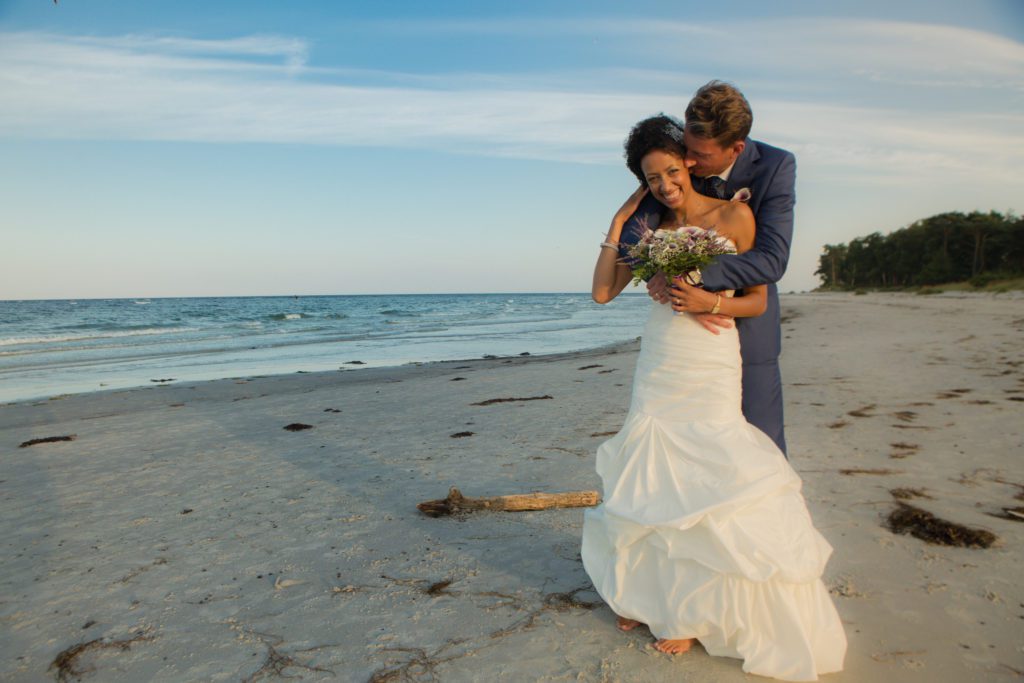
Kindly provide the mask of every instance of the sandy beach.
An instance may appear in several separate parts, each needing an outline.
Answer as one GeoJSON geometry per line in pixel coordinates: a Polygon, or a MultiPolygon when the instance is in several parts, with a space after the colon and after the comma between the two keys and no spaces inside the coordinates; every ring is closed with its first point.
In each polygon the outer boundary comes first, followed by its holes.
{"type": "MultiPolygon", "coordinates": [[[[255,681],[294,677],[312,681],[748,681],[737,660],[710,657],[700,648],[675,658],[657,652],[643,627],[624,635],[591,587],[578,556],[583,514],[580,508],[428,518],[415,503],[444,497],[453,485],[469,496],[598,489],[593,454],[625,418],[638,341],[611,348],[552,356],[528,356],[151,386],[0,406],[0,517],[3,528],[0,679],[16,681],[255,681]],[[20,446],[49,436],[72,439],[20,446]]],[[[1024,296],[950,293],[932,296],[905,294],[812,294],[783,296],[784,376],[790,461],[804,479],[804,495],[818,527],[836,549],[825,574],[850,639],[845,671],[822,681],[997,681],[1024,678],[1024,587],[1019,579],[1024,538],[1024,296]],[[889,530],[888,516],[904,504],[969,529],[989,547],[954,547],[889,530]]]]}

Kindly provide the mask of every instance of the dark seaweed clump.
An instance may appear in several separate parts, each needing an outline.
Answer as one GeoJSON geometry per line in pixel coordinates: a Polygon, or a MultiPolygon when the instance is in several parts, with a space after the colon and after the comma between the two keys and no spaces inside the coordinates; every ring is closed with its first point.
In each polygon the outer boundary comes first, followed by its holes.
{"type": "Polygon", "coordinates": [[[474,406],[488,406],[494,404],[508,402],[519,402],[539,400],[549,400],[554,398],[549,395],[542,395],[544,396],[526,397],[518,398],[514,397],[506,398],[494,398],[471,404],[474,406]]]}
{"type": "Polygon", "coordinates": [[[76,439],[76,435],[64,435],[60,436],[55,436],[32,439],[21,443],[18,448],[24,448],[39,444],[74,441],[76,439]]]}
{"type": "Polygon", "coordinates": [[[989,548],[999,539],[995,534],[983,529],[972,528],[939,518],[924,510],[899,501],[896,508],[888,516],[888,528],[895,533],[911,535],[926,542],[939,545],[962,547],[989,548]]]}

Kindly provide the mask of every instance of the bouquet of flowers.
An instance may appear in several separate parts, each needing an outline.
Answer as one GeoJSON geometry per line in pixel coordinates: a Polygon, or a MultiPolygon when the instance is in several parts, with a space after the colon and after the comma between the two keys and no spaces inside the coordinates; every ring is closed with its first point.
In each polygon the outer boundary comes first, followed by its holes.
{"type": "Polygon", "coordinates": [[[646,230],[637,243],[629,247],[624,261],[632,270],[634,287],[644,280],[648,280],[660,271],[671,279],[684,276],[686,281],[694,285],[700,284],[700,269],[712,263],[718,255],[736,253],[734,246],[712,228],[707,230],[692,226],[686,226],[673,230],[646,230]]]}

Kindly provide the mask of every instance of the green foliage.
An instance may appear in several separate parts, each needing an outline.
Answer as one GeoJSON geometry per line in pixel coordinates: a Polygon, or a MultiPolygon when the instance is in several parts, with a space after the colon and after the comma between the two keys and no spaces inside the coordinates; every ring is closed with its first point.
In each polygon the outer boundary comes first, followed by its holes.
{"type": "Polygon", "coordinates": [[[885,235],[878,232],[852,240],[849,244],[825,245],[815,274],[820,277],[823,289],[855,290],[870,287],[895,288],[931,286],[969,280],[975,287],[985,287],[995,280],[1017,278],[1024,274],[1024,220],[1012,213],[1005,215],[993,211],[988,213],[975,212],[968,214],[956,212],[936,215],[885,235]]]}
{"type": "Polygon", "coordinates": [[[958,280],[955,276],[955,271],[948,253],[941,251],[936,251],[928,262],[920,271],[915,278],[916,284],[925,285],[931,285],[954,281],[958,280]]]}
{"type": "Polygon", "coordinates": [[[969,280],[969,284],[974,288],[983,289],[987,288],[994,283],[1006,280],[1011,280],[1020,275],[1003,271],[997,272],[989,271],[977,274],[969,280]]]}

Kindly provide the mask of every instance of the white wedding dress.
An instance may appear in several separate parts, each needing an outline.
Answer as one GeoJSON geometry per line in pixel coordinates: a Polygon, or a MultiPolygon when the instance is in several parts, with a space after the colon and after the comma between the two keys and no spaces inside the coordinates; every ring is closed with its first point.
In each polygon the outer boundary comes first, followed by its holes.
{"type": "Polygon", "coordinates": [[[598,448],[596,466],[603,483],[604,503],[585,512],[581,554],[584,565],[598,593],[617,615],[646,623],[655,637],[668,639],[697,638],[709,654],[742,658],[744,671],[791,681],[816,681],[817,675],[842,670],[847,638],[821,576],[832,548],[813,526],[800,491],[802,482],[773,442],[741,414],[741,362],[736,328],[713,335],[689,315],[675,315],[669,306],[652,302],[637,363],[631,406],[621,431],[598,448]]]}

